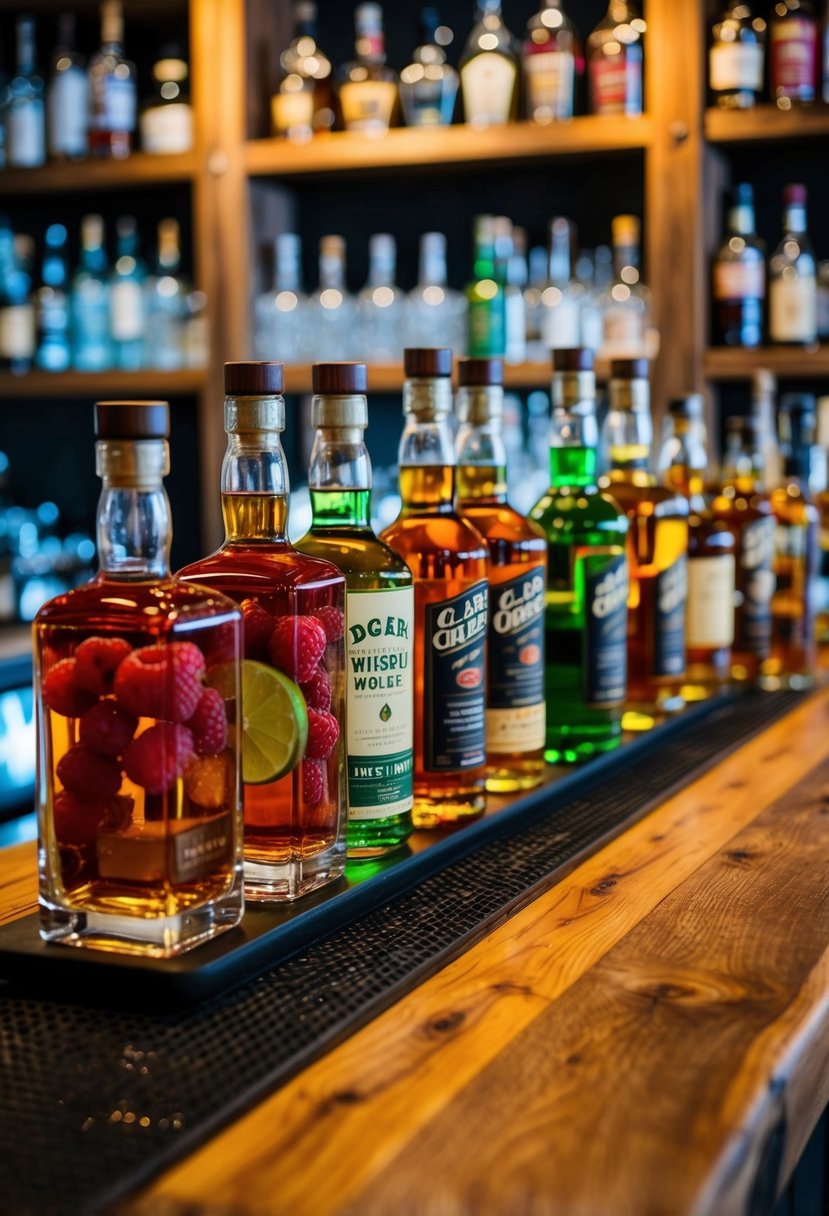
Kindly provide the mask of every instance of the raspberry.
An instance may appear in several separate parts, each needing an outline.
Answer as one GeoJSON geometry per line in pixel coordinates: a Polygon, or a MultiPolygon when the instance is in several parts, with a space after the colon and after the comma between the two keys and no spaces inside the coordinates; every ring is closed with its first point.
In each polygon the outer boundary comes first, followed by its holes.
{"type": "Polygon", "coordinates": [[[193,757],[193,738],[190,730],[183,726],[160,721],[143,732],[132,741],[124,753],[123,762],[125,771],[130,780],[151,794],[162,793],[170,788],[182,774],[193,757]]]}
{"type": "Polygon", "coordinates": [[[319,760],[325,760],[330,756],[338,740],[340,731],[338,722],[334,715],[325,711],[319,711],[312,708],[308,710],[309,731],[306,752],[306,757],[319,760]]]}
{"type": "Polygon", "coordinates": [[[322,624],[328,642],[337,642],[344,636],[345,624],[344,614],[341,610],[333,606],[325,606],[313,611],[312,615],[322,624]]]}
{"type": "Polygon", "coordinates": [[[325,767],[322,761],[313,759],[304,759],[302,766],[302,794],[304,802],[307,807],[316,807],[323,797],[325,781],[325,767]]]}
{"type": "Polygon", "coordinates": [[[276,622],[270,642],[270,657],[275,666],[300,684],[308,682],[316,670],[326,645],[326,636],[322,625],[312,617],[303,615],[280,617],[276,622]]]}
{"type": "Polygon", "coordinates": [[[80,644],[75,653],[77,665],[75,679],[78,686],[97,695],[104,695],[112,692],[115,673],[119,665],[132,649],[129,643],[122,638],[90,637],[80,644]]]}
{"type": "Polygon", "coordinates": [[[81,718],[79,726],[79,738],[81,743],[102,754],[115,757],[121,755],[133,737],[138,725],[137,718],[125,710],[112,699],[96,702],[81,718]]]}
{"type": "Polygon", "coordinates": [[[327,710],[331,708],[332,694],[328,673],[319,667],[309,681],[301,685],[301,690],[306,701],[308,707],[320,710],[327,710]]]}
{"type": "Polygon", "coordinates": [[[78,687],[75,681],[77,663],[74,658],[67,658],[60,661],[50,668],[43,681],[42,692],[44,704],[55,713],[72,718],[79,717],[94,704],[96,698],[91,693],[78,687]]]}
{"type": "Polygon", "coordinates": [[[196,711],[188,721],[187,726],[192,731],[196,753],[201,756],[213,756],[223,751],[227,744],[227,721],[223,697],[216,689],[206,688],[202,692],[196,711]]]}
{"type": "Polygon", "coordinates": [[[185,790],[188,798],[202,808],[216,810],[227,806],[228,802],[229,768],[227,756],[207,756],[195,760],[188,768],[185,778],[185,790]]]}
{"type": "Polygon", "coordinates": [[[264,659],[267,655],[269,642],[274,630],[274,618],[257,601],[250,599],[242,600],[241,609],[243,614],[244,632],[244,656],[249,659],[264,659]]]}
{"type": "Polygon", "coordinates": [[[57,764],[56,774],[64,788],[83,800],[95,801],[101,799],[105,800],[117,794],[121,784],[121,769],[116,761],[100,754],[84,744],[77,744],[68,750],[57,764]]]}
{"type": "Polygon", "coordinates": [[[196,710],[202,691],[201,682],[205,672],[205,660],[199,648],[188,642],[174,642],[163,645],[152,646],[133,651],[120,665],[115,676],[114,688],[118,701],[125,709],[139,717],[148,717],[177,722],[187,721],[196,710]]]}
{"type": "Polygon", "coordinates": [[[91,846],[102,832],[117,831],[127,826],[131,819],[134,804],[132,798],[119,795],[109,799],[85,801],[65,789],[56,795],[53,805],[53,819],[55,836],[60,846],[91,846]]]}

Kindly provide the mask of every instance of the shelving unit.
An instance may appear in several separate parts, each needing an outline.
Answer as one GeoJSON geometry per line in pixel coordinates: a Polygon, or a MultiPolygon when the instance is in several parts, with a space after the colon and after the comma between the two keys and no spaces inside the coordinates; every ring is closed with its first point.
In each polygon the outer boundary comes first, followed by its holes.
{"type": "Polygon", "coordinates": [[[198,394],[206,384],[207,370],[190,370],[164,371],[148,369],[137,371],[119,371],[113,369],[99,372],[68,371],[64,373],[32,372],[24,376],[0,374],[0,401],[12,401],[16,399],[55,399],[85,396],[122,395],[138,398],[156,396],[164,398],[198,394]]]}
{"type": "MultiPolygon", "coordinates": [[[[551,376],[551,365],[546,361],[504,365],[504,385],[509,390],[528,390],[549,387],[551,376]]],[[[401,393],[404,375],[402,364],[370,364],[368,370],[369,391],[373,393],[401,393]]],[[[292,394],[307,394],[311,392],[311,364],[288,364],[285,371],[286,391],[292,394]]],[[[596,367],[597,378],[601,381],[607,379],[609,368],[605,363],[599,362],[596,367]]]]}
{"type": "Polygon", "coordinates": [[[712,107],[705,112],[705,136],[709,143],[716,144],[743,143],[747,142],[768,143],[783,140],[790,142],[826,138],[829,134],[829,105],[819,105],[786,111],[771,104],[765,104],[748,111],[735,111],[712,107]]]}
{"type": "Polygon", "coordinates": [[[68,163],[50,164],[34,169],[3,170],[0,176],[0,194],[11,196],[29,196],[60,193],[85,194],[100,191],[125,191],[134,187],[151,187],[190,182],[195,178],[198,161],[193,152],[185,154],[162,156],[137,153],[122,161],[89,160],[79,164],[68,163]]]}
{"type": "Polygon", "coordinates": [[[788,347],[766,347],[749,350],[738,348],[711,348],[705,353],[703,366],[705,375],[709,380],[720,382],[724,381],[749,380],[756,369],[761,368],[767,369],[780,378],[790,379],[811,380],[829,376],[829,345],[812,348],[788,347]]]}

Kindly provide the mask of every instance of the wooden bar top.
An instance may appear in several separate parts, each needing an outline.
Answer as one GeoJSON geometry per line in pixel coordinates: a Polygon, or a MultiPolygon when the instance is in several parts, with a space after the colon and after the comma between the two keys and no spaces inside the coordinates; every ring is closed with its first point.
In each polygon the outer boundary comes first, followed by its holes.
{"type": "MultiPolygon", "coordinates": [[[[829,1096],[829,691],[821,691],[652,812],[474,947],[119,1208],[132,1216],[255,1216],[283,1212],[298,1216],[502,1216],[516,1213],[633,1216],[763,1212],[784,1186],[829,1096]]],[[[18,846],[0,855],[0,920],[34,906],[34,847],[18,846]]]]}

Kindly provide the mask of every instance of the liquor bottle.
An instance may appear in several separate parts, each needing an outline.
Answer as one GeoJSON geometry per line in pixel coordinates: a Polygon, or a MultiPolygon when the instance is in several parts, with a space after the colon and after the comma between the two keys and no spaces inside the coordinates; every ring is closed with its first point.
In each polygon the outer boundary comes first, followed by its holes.
{"type": "Polygon", "coordinates": [[[674,399],[668,405],[667,432],[659,463],[663,484],[689,501],[688,587],[686,613],[686,677],[681,692],[686,701],[701,700],[715,692],[729,679],[735,624],[736,537],[723,518],[707,506],[703,492],[709,461],[706,449],[701,396],[693,395],[674,399]]]}
{"type": "Polygon", "coordinates": [[[542,124],[573,118],[574,109],[575,66],[578,43],[574,25],[563,9],[562,0],[543,0],[540,9],[528,21],[522,53],[522,64],[525,82],[527,118],[542,124]]]}
{"type": "Polygon", "coordinates": [[[6,134],[7,165],[12,168],[42,166],[45,162],[46,156],[44,84],[36,65],[35,21],[31,16],[20,16],[16,23],[17,55],[16,71],[7,88],[3,117],[6,134]]]}
{"type": "Polygon", "coordinates": [[[67,371],[71,364],[71,350],[69,336],[68,268],[66,251],[67,231],[63,224],[52,224],[46,229],[42,273],[42,285],[36,294],[36,319],[37,341],[35,363],[40,370],[58,372],[67,371]]]}
{"type": "Polygon", "coordinates": [[[89,67],[90,126],[90,150],[93,157],[122,159],[131,154],[136,123],[137,103],[136,69],[124,56],[122,0],[104,0],[101,6],[101,47],[91,59],[89,67]]]}
{"type": "Polygon", "coordinates": [[[515,40],[503,21],[501,0],[477,0],[475,23],[469,37],[460,61],[460,77],[465,121],[476,128],[507,123],[516,116],[519,78],[519,59],[515,52],[515,40]]]}
{"type": "Polygon", "coordinates": [[[386,65],[386,57],[382,7],[376,3],[361,3],[355,11],[355,59],[340,70],[339,99],[344,127],[348,130],[374,135],[384,134],[392,124],[397,101],[398,85],[396,73],[386,65]]]}
{"type": "Polygon", "coordinates": [[[347,847],[349,857],[377,857],[403,844],[412,832],[414,679],[413,674],[414,622],[413,578],[405,562],[375,535],[370,524],[371,465],[363,436],[368,423],[366,364],[362,363],[315,364],[311,418],[315,433],[308,477],[313,514],[311,529],[297,546],[304,552],[335,564],[345,574],[345,669],[347,802],[348,806],[347,847]]]}
{"type": "Polygon", "coordinates": [[[169,470],[169,408],[165,402],[109,402],[95,405],[96,464],[104,485],[98,508],[98,550],[101,568],[91,583],[53,599],[38,612],[34,626],[37,702],[41,937],[47,940],[161,957],[176,955],[239,923],[243,909],[238,738],[229,726],[239,704],[240,612],[224,597],[169,576],[170,512],[162,480],[169,470]]]}
{"type": "Polygon", "coordinates": [[[548,548],[548,572],[545,617],[547,718],[545,757],[549,763],[577,762],[616,748],[622,740],[621,717],[627,689],[628,566],[626,552],[627,516],[611,496],[598,488],[598,436],[592,351],[585,348],[553,351],[552,410],[549,437],[550,486],[529,514],[545,532],[548,548]]]}
{"type": "Polygon", "coordinates": [[[526,323],[526,340],[527,360],[532,361],[543,361],[548,355],[541,338],[541,319],[542,313],[541,296],[547,284],[549,268],[549,252],[541,246],[534,246],[529,250],[528,265],[528,284],[524,293],[524,303],[526,323]]]}
{"type": "Polygon", "coordinates": [[[766,21],[755,14],[751,5],[741,0],[726,0],[726,6],[713,26],[712,43],[709,54],[709,86],[718,107],[729,109],[744,109],[754,107],[762,97],[764,76],[766,21]]]}
{"type": "Polygon", "coordinates": [[[310,296],[308,304],[308,348],[304,355],[312,362],[324,353],[332,360],[346,360],[352,352],[356,319],[356,302],[346,289],[346,245],[343,237],[331,235],[321,238],[319,246],[319,288],[310,296]]]}
{"type": "Polygon", "coordinates": [[[303,335],[307,312],[307,300],[302,291],[301,274],[301,238],[293,233],[281,233],[274,242],[274,279],[272,289],[258,296],[254,304],[255,328],[254,341],[256,358],[266,360],[278,354],[286,362],[301,362],[303,353],[303,335]]]}
{"type": "Polygon", "coordinates": [[[783,238],[769,261],[769,336],[772,342],[805,345],[814,343],[817,332],[817,286],[815,258],[807,232],[806,206],[807,200],[806,186],[790,185],[784,189],[783,238]]]}
{"type": "Polygon", "coordinates": [[[549,250],[548,279],[541,296],[541,312],[540,327],[542,344],[548,351],[578,348],[581,339],[580,294],[572,276],[572,250],[574,242],[574,228],[571,221],[563,217],[555,217],[549,223],[549,250]]]}
{"type": "Polygon", "coordinates": [[[72,278],[70,297],[70,328],[72,344],[72,365],[75,370],[98,371],[112,367],[113,359],[109,328],[109,290],[108,263],[104,245],[104,227],[101,215],[90,214],[84,217],[81,226],[81,252],[78,266],[72,278]]]}
{"type": "Polygon", "coordinates": [[[526,317],[524,305],[523,282],[520,273],[520,259],[516,255],[513,225],[507,217],[499,216],[494,221],[495,278],[504,291],[504,312],[505,322],[504,359],[511,364],[522,364],[526,357],[526,317]]]}
{"type": "Polygon", "coordinates": [[[685,675],[685,612],[687,592],[688,500],[674,490],[658,485],[648,469],[652,440],[647,361],[637,359],[612,361],[609,388],[609,410],[602,427],[602,446],[609,473],[600,479],[600,486],[610,492],[627,514],[631,524],[627,545],[630,581],[628,640],[628,709],[622,723],[629,729],[650,729],[658,713],[682,708],[684,703],[680,691],[685,675]]]}
{"type": "Polygon", "coordinates": [[[274,130],[287,133],[295,130],[298,124],[304,131],[312,130],[329,131],[334,124],[334,103],[331,61],[317,43],[317,4],[309,0],[298,0],[293,6],[294,38],[279,58],[283,76],[279,91],[272,99],[272,113],[274,130]]]}
{"type": "Polygon", "coordinates": [[[400,91],[405,121],[409,127],[427,127],[451,124],[459,85],[458,73],[447,62],[446,52],[438,41],[441,26],[438,10],[432,6],[421,10],[419,44],[413,53],[413,62],[403,69],[400,78],[400,91]]]}
{"type": "Polygon", "coordinates": [[[783,474],[782,459],[777,432],[776,410],[777,390],[777,380],[774,374],[766,369],[756,368],[751,376],[751,415],[756,422],[764,485],[769,491],[781,483],[783,474]]]}
{"type": "Polygon", "coordinates": [[[457,509],[481,534],[488,550],[489,620],[486,654],[486,715],[487,791],[512,792],[539,785],[544,772],[545,714],[544,659],[544,617],[546,570],[546,540],[541,529],[514,510],[507,502],[507,461],[502,426],[504,408],[503,367],[499,359],[468,359],[460,361],[456,412],[460,425],[457,440],[457,509]]]}
{"type": "Polygon", "coordinates": [[[592,279],[581,302],[581,343],[597,356],[602,346],[604,334],[604,311],[606,298],[613,281],[613,252],[608,246],[600,245],[593,251],[592,266],[592,279]]]}
{"type": "Polygon", "coordinates": [[[58,43],[54,53],[47,91],[47,145],[50,158],[75,160],[84,158],[88,152],[88,81],[83,59],[76,51],[75,34],[75,18],[73,14],[64,13],[59,17],[58,32],[58,43]]]}
{"type": "Polygon", "coordinates": [[[404,351],[405,374],[403,400],[406,421],[399,452],[401,507],[399,516],[380,536],[411,568],[415,589],[415,627],[414,826],[422,829],[467,822],[482,816],[486,803],[485,705],[486,697],[485,662],[488,612],[487,551],[483,538],[455,509],[455,458],[449,421],[452,410],[451,374],[452,354],[446,347],[404,351]]]}
{"type": "Polygon", "coordinates": [[[614,218],[612,226],[613,260],[613,280],[602,294],[600,301],[604,322],[602,353],[605,358],[627,359],[644,357],[651,343],[651,292],[641,280],[640,269],[640,222],[637,216],[621,215],[614,218]]]}
{"type": "Polygon", "coordinates": [[[145,284],[145,352],[147,365],[162,370],[177,370],[184,366],[184,359],[187,287],[180,273],[181,263],[180,230],[178,221],[172,217],[159,221],[157,232],[158,245],[155,265],[145,284]]]}
{"type": "Polygon", "coordinates": [[[115,367],[121,370],[139,370],[144,364],[145,294],[146,267],[138,255],[138,232],[134,217],[126,216],[119,219],[117,225],[117,255],[110,281],[110,329],[115,367]]]}
{"type": "Polygon", "coordinates": [[[31,255],[33,248],[31,238],[23,234],[13,234],[7,221],[0,226],[0,368],[15,375],[25,375],[30,369],[35,355],[36,339],[34,303],[32,293],[31,255]]]}
{"type": "Polygon", "coordinates": [[[777,0],[771,11],[769,29],[770,80],[770,93],[779,108],[787,110],[794,104],[815,102],[819,95],[819,26],[811,0],[777,0]]]}
{"type": "Polygon", "coordinates": [[[142,150],[147,153],[157,155],[172,155],[189,152],[193,145],[193,112],[187,89],[189,69],[177,43],[165,44],[151,71],[156,87],[154,96],[142,107],[139,121],[142,150]]]}
{"type": "Polygon", "coordinates": [[[356,343],[359,356],[371,363],[399,363],[402,357],[405,314],[405,296],[396,285],[396,243],[393,235],[381,233],[372,235],[369,242],[370,259],[368,280],[357,298],[357,320],[356,343]]]}
{"type": "Polygon", "coordinates": [[[506,303],[503,285],[497,281],[495,270],[495,241],[494,216],[484,215],[475,218],[474,255],[474,280],[464,289],[468,307],[468,334],[467,349],[470,356],[478,358],[504,357],[506,344],[506,303]]]}
{"type": "Polygon", "coordinates": [[[762,344],[765,295],[765,258],[763,242],[756,235],[753,188],[744,183],[735,187],[726,216],[726,234],[713,262],[713,341],[717,344],[746,347],[754,347],[762,344]]]}
{"type": "Polygon", "coordinates": [[[407,305],[407,342],[411,347],[430,346],[445,341],[453,351],[465,351],[467,338],[467,302],[465,296],[447,285],[446,238],[443,233],[432,232],[421,235],[420,241],[418,285],[409,293],[407,305]]]}
{"type": "Polygon", "coordinates": [[[646,27],[635,6],[625,0],[610,0],[606,15],[589,36],[587,42],[587,61],[592,113],[600,115],[618,115],[639,116],[643,109],[643,38],[646,27]]]}
{"type": "Polygon", "coordinates": [[[222,467],[222,507],[227,538],[217,552],[182,569],[180,577],[223,593],[242,605],[244,628],[242,764],[245,829],[245,897],[255,900],[291,900],[341,877],[345,862],[345,803],[344,752],[340,724],[344,719],[344,577],[334,565],[296,551],[287,538],[289,491],[286,461],[280,438],[285,426],[282,363],[226,363],[225,368],[225,427],[229,443],[222,467]]]}
{"type": "Polygon", "coordinates": [[[819,515],[819,551],[818,556],[819,566],[817,575],[815,604],[817,641],[824,647],[829,641],[829,479],[827,467],[829,460],[829,395],[817,399],[817,446],[822,458],[822,474],[820,482],[814,489],[814,499],[819,515]]]}

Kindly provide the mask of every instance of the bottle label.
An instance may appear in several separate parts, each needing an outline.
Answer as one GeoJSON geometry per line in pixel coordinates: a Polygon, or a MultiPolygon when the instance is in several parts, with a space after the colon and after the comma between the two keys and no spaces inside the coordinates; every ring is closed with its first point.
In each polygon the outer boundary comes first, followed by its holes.
{"type": "Polygon", "coordinates": [[[688,585],[687,560],[684,555],[655,578],[654,616],[654,677],[681,676],[685,669],[685,620],[688,585]]]}
{"type": "Polygon", "coordinates": [[[609,558],[600,554],[590,554],[583,558],[585,586],[585,620],[583,672],[585,701],[589,705],[605,708],[623,704],[627,691],[627,637],[629,584],[627,559],[624,554],[609,558]]]}
{"type": "Polygon", "coordinates": [[[33,356],[36,342],[35,310],[31,301],[23,304],[12,305],[0,308],[0,358],[9,359],[28,359],[33,356]]]}
{"type": "Polygon", "coordinates": [[[490,625],[487,644],[487,682],[486,745],[489,752],[496,754],[533,751],[543,747],[546,721],[545,709],[543,628],[545,599],[545,568],[541,564],[510,581],[489,587],[490,625]]]}
{"type": "Polygon", "coordinates": [[[714,266],[713,279],[713,293],[716,301],[740,301],[750,299],[763,299],[765,292],[765,268],[762,260],[757,259],[747,262],[719,262],[714,266]]]}
{"type": "Polygon", "coordinates": [[[51,83],[48,99],[48,141],[50,154],[54,156],[83,157],[87,150],[88,85],[86,75],[81,69],[72,67],[56,74],[51,83]]]}
{"type": "Polygon", "coordinates": [[[578,303],[567,290],[563,293],[558,288],[551,286],[546,288],[542,294],[541,338],[547,349],[564,349],[578,346],[580,342],[580,319],[578,303]],[[558,301],[549,305],[544,298],[548,294],[556,291],[559,296],[558,301]]]}
{"type": "Polygon", "coordinates": [[[6,126],[7,159],[9,167],[37,167],[43,165],[46,159],[45,140],[45,118],[43,100],[35,98],[24,102],[12,102],[6,106],[5,122],[6,126]]]}
{"type": "Polygon", "coordinates": [[[800,276],[795,279],[774,279],[769,285],[769,330],[772,340],[782,342],[810,342],[815,340],[817,331],[817,286],[815,276],[800,276]]]}
{"type": "Polygon", "coordinates": [[[736,562],[733,553],[713,556],[691,558],[688,563],[688,587],[686,639],[688,648],[704,648],[717,649],[731,646],[734,639],[734,597],[736,562]]]}
{"type": "Polygon", "coordinates": [[[775,523],[772,517],[752,522],[743,528],[739,553],[737,602],[740,609],[738,643],[739,649],[763,656],[768,653],[771,642],[771,603],[776,583],[773,567],[775,540],[775,523]]]}
{"type": "Polygon", "coordinates": [[[589,72],[594,113],[605,115],[621,114],[638,115],[642,113],[642,69],[641,52],[636,48],[629,48],[620,54],[612,56],[596,55],[590,59],[589,72]]]}
{"type": "Polygon", "coordinates": [[[791,16],[782,21],[772,21],[770,31],[771,93],[796,93],[805,99],[814,97],[816,93],[816,77],[818,61],[817,44],[817,23],[807,18],[791,16]]]}
{"type": "Polygon", "coordinates": [[[95,81],[92,94],[92,127],[99,131],[118,131],[133,132],[136,125],[136,84],[131,78],[121,80],[111,74],[95,81]]]}
{"type": "Polygon", "coordinates": [[[485,763],[485,705],[486,699],[485,666],[487,627],[488,583],[481,581],[459,595],[445,601],[426,604],[424,616],[424,769],[435,772],[457,771],[480,766],[485,763]]]}
{"type": "Polygon", "coordinates": [[[349,818],[353,821],[385,818],[410,811],[413,804],[413,675],[414,589],[410,587],[378,591],[348,590],[346,600],[346,726],[349,818]]]}
{"type": "Polygon", "coordinates": [[[143,297],[141,285],[135,280],[115,281],[111,288],[110,299],[111,330],[113,339],[118,342],[125,342],[138,340],[143,336],[144,326],[143,297]]]}
{"type": "Polygon", "coordinates": [[[523,62],[528,94],[530,113],[535,122],[547,122],[554,119],[569,119],[573,114],[574,78],[574,57],[571,51],[555,50],[526,55],[523,62]]]}
{"type": "Polygon", "coordinates": [[[344,123],[347,130],[375,132],[387,129],[390,124],[397,95],[397,84],[392,81],[380,81],[366,80],[342,84],[339,93],[344,123]]]}
{"type": "Polygon", "coordinates": [[[511,115],[517,76],[517,64],[505,55],[495,52],[485,52],[477,55],[463,66],[461,73],[461,79],[465,122],[481,126],[507,123],[511,115]]]}
{"type": "Polygon", "coordinates": [[[709,61],[710,87],[713,92],[748,91],[761,92],[763,85],[764,54],[762,46],[758,43],[734,42],[736,43],[718,43],[711,47],[709,61]]]}
{"type": "Polygon", "coordinates": [[[169,105],[155,106],[144,111],[141,117],[141,143],[144,151],[153,154],[176,154],[189,152],[193,144],[193,115],[191,105],[184,103],[174,103],[169,105]]]}

